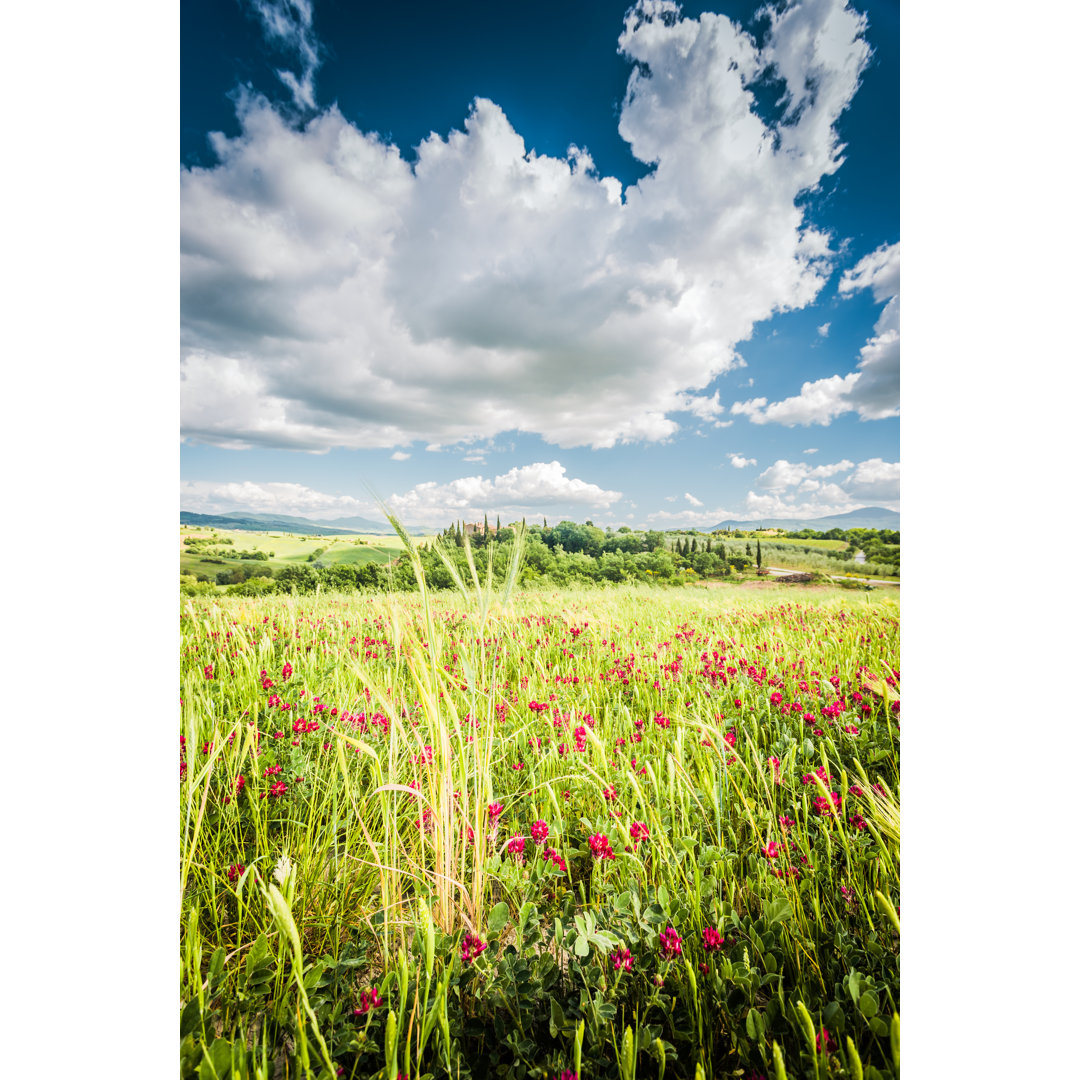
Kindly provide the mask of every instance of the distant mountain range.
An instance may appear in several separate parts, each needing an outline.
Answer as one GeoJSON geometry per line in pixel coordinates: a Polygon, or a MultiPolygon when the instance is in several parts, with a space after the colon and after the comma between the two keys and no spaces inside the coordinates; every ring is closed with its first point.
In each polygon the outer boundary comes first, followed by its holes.
{"type": "MultiPolygon", "coordinates": [[[[355,516],[320,522],[301,517],[245,512],[235,512],[217,515],[208,515],[185,511],[180,511],[180,525],[194,525],[225,529],[247,531],[298,533],[308,535],[330,536],[363,533],[382,535],[394,535],[394,529],[387,520],[376,520],[355,516]]],[[[417,525],[405,525],[406,531],[413,535],[423,535],[436,531],[429,527],[417,525]]]]}
{"type": "Polygon", "coordinates": [[[744,530],[777,528],[793,531],[808,529],[827,531],[834,528],[846,529],[861,528],[900,530],[900,513],[879,507],[868,507],[842,514],[814,519],[790,519],[772,518],[740,521],[732,520],[723,521],[705,531],[714,532],[719,530],[736,529],[744,530]]]}

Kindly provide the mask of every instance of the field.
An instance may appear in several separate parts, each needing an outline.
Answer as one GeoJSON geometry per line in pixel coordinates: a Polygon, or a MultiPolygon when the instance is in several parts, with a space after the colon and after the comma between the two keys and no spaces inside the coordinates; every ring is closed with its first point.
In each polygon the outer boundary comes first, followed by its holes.
{"type": "Polygon", "coordinates": [[[194,598],[181,615],[181,1064],[184,1077],[487,1077],[544,1078],[894,1077],[899,1058],[899,628],[895,593],[858,594],[827,588],[661,590],[640,586],[555,593],[500,593],[478,585],[457,593],[194,598]]]}
{"type": "MultiPolygon", "coordinates": [[[[201,541],[205,550],[259,551],[267,554],[269,558],[256,564],[276,570],[313,561],[309,558],[318,551],[317,560],[328,567],[340,563],[388,562],[402,555],[403,543],[397,535],[353,534],[339,537],[307,536],[297,534],[182,527],[180,531],[180,574],[206,574],[212,578],[222,569],[233,569],[243,560],[211,555],[212,561],[190,550],[190,545],[185,545],[185,537],[201,541]]],[[[418,543],[430,538],[418,537],[418,543]]]]}

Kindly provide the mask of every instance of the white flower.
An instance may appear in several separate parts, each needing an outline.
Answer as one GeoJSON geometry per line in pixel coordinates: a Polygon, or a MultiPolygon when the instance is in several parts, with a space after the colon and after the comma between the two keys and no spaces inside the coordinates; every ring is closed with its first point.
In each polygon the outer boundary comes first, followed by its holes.
{"type": "Polygon", "coordinates": [[[272,875],[280,885],[284,885],[292,871],[292,864],[287,854],[283,854],[276,865],[272,875]]]}

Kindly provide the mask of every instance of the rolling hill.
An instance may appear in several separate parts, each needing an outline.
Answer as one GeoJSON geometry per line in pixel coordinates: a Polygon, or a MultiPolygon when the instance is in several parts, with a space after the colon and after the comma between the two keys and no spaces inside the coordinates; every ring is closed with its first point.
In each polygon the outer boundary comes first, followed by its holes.
{"type": "Polygon", "coordinates": [[[734,529],[749,530],[767,528],[778,528],[794,531],[805,529],[825,531],[835,528],[845,529],[862,528],[900,530],[900,513],[878,507],[867,507],[843,514],[813,519],[772,518],[740,521],[725,520],[705,531],[714,532],[720,530],[734,529]]]}
{"type": "MultiPolygon", "coordinates": [[[[300,533],[308,535],[335,536],[362,533],[381,535],[394,535],[393,527],[385,519],[380,521],[356,516],[321,522],[295,516],[240,512],[217,515],[208,515],[180,510],[180,524],[246,531],[300,533]]],[[[433,531],[429,528],[413,525],[405,525],[406,532],[415,535],[424,535],[433,531]]]]}

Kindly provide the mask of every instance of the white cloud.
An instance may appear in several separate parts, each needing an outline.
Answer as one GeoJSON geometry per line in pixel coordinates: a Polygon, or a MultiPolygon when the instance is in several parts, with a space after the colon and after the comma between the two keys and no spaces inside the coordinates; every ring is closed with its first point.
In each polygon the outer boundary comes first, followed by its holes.
{"type": "Polygon", "coordinates": [[[467,463],[473,463],[486,464],[486,457],[484,452],[474,452],[464,456],[463,461],[467,463]]]}
{"type": "Polygon", "coordinates": [[[704,505],[702,501],[698,499],[689,493],[685,493],[684,497],[693,507],[700,507],[704,505]]]}
{"type": "Polygon", "coordinates": [[[435,522],[463,517],[476,518],[484,514],[509,513],[515,516],[535,516],[544,511],[572,512],[587,507],[607,510],[623,497],[621,492],[603,489],[596,485],[566,475],[566,469],[557,461],[515,467],[491,480],[478,476],[459,478],[443,485],[433,481],[419,484],[406,493],[391,495],[386,501],[393,512],[408,521],[435,522]]]}
{"type": "Polygon", "coordinates": [[[780,423],[786,426],[819,424],[825,427],[838,416],[855,411],[861,420],[885,419],[899,415],[900,391],[900,309],[899,244],[883,246],[860,261],[841,281],[840,291],[845,293],[864,288],[872,288],[875,300],[887,302],[874,327],[874,334],[861,349],[857,370],[844,376],[835,375],[803,384],[798,395],[771,404],[764,397],[733,403],[729,411],[735,415],[745,415],[755,424],[780,423]]]}
{"type": "Polygon", "coordinates": [[[852,496],[870,501],[895,502],[900,498],[900,462],[887,463],[878,457],[861,462],[854,473],[844,483],[844,487],[852,496]]]}
{"type": "Polygon", "coordinates": [[[730,513],[722,509],[706,510],[695,510],[673,511],[659,511],[648,514],[646,520],[650,525],[654,525],[664,528],[670,528],[678,526],[691,527],[711,527],[726,517],[731,517],[730,513]]]}
{"type": "Polygon", "coordinates": [[[809,484],[809,491],[817,487],[816,480],[854,469],[854,463],[845,459],[837,463],[812,467],[803,462],[791,463],[784,459],[779,459],[758,477],[758,484],[769,490],[780,490],[790,487],[797,487],[809,484]]]}
{"type": "Polygon", "coordinates": [[[757,465],[757,459],[746,457],[739,453],[729,453],[728,456],[733,467],[740,469],[746,468],[751,465],[757,465]]]}
{"type": "Polygon", "coordinates": [[[783,518],[813,518],[848,512],[858,506],[841,488],[831,484],[822,486],[808,497],[781,496],[775,493],[759,494],[753,491],[749,492],[746,498],[746,515],[749,519],[770,517],[783,518]]]}
{"type": "Polygon", "coordinates": [[[185,481],[181,483],[180,504],[182,509],[196,513],[215,514],[243,511],[284,514],[322,520],[357,514],[381,516],[375,504],[346,495],[333,495],[316,491],[301,484],[288,482],[225,482],[185,481]]]}
{"type": "Polygon", "coordinates": [[[838,291],[842,296],[864,288],[871,288],[876,302],[885,302],[900,293],[900,244],[891,244],[884,244],[858,262],[854,268],[845,271],[838,286],[838,291]]]}
{"type": "Polygon", "coordinates": [[[289,89],[297,106],[311,109],[315,107],[314,75],[321,62],[319,42],[313,30],[312,0],[251,0],[251,5],[259,16],[267,40],[299,55],[302,70],[299,78],[289,70],[278,70],[277,75],[289,89]]]}
{"type": "Polygon", "coordinates": [[[832,464],[812,467],[803,462],[793,463],[780,459],[764,471],[756,480],[762,492],[751,490],[746,497],[746,516],[750,518],[761,517],[819,517],[842,513],[871,504],[898,510],[900,463],[888,463],[877,457],[856,464],[846,459],[832,464]],[[826,482],[830,478],[845,473],[851,474],[837,482],[826,482]]]}
{"type": "Polygon", "coordinates": [[[803,451],[804,454],[814,454],[819,452],[819,448],[808,448],[803,451]]]}
{"type": "Polygon", "coordinates": [[[395,451],[391,456],[391,460],[396,461],[404,461],[410,459],[411,454],[403,451],[395,451]]]}
{"type": "MultiPolygon", "coordinates": [[[[411,165],[377,135],[363,133],[330,107],[298,127],[253,93],[238,96],[239,136],[212,136],[219,165],[181,170],[182,431],[186,439],[231,447],[390,447],[418,440],[440,447],[518,429],[566,447],[669,439],[680,427],[670,414],[684,412],[723,427],[718,393],[703,393],[717,376],[742,364],[734,348],[771,314],[811,304],[827,281],[834,257],[827,237],[806,220],[800,198],[841,163],[836,127],[868,58],[864,18],[838,0],[807,0],[776,14],[761,49],[725,16],[680,19],[676,5],[648,0],[628,20],[617,44],[634,67],[618,122],[637,159],[656,164],[651,174],[624,191],[616,179],[599,175],[587,153],[572,146],[562,158],[534,154],[495,102],[477,98],[461,130],[426,138],[411,165]],[[770,67],[786,82],[785,115],[771,127],[755,115],[752,85],[770,67]]],[[[266,29],[300,54],[302,72],[289,83],[298,104],[311,104],[317,58],[307,0],[258,0],[266,29]]]]}
{"type": "Polygon", "coordinates": [[[817,333],[823,338],[827,338],[831,324],[831,322],[825,322],[825,323],[817,327],[817,333]]]}

